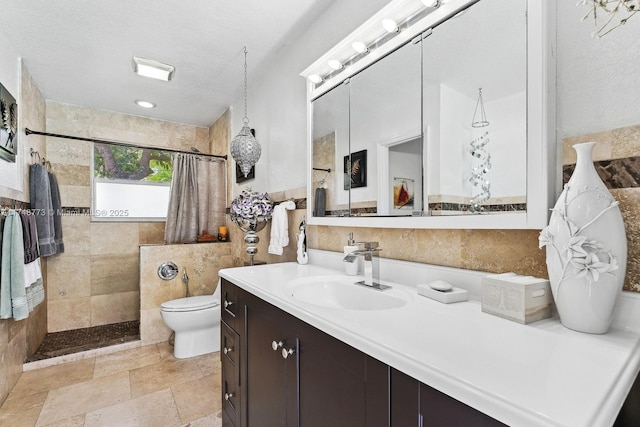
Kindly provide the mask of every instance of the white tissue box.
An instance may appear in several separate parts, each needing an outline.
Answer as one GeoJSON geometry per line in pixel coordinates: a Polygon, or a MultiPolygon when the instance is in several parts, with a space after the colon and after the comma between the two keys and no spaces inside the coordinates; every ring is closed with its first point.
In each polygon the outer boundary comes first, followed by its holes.
{"type": "Polygon", "coordinates": [[[552,310],[552,296],[549,281],[544,279],[527,276],[521,276],[514,273],[505,273],[485,276],[482,280],[482,297],[481,306],[483,312],[491,314],[524,324],[530,323],[550,317],[552,310]]]}

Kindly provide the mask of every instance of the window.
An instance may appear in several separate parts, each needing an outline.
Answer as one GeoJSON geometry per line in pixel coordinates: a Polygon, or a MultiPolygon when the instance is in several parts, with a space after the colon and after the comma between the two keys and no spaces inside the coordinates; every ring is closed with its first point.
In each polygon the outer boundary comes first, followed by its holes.
{"type": "Polygon", "coordinates": [[[93,180],[92,219],[98,221],[165,221],[168,207],[170,186],[172,172],[171,153],[163,150],[94,143],[93,162],[93,180]]]}

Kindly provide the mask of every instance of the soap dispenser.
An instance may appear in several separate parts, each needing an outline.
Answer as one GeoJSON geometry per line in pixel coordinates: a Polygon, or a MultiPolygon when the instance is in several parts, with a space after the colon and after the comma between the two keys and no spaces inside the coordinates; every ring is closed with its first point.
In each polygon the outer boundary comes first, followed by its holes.
{"type": "MultiPolygon", "coordinates": [[[[358,275],[359,266],[361,262],[360,256],[354,262],[350,262],[344,263],[346,270],[346,274],[352,276],[358,275]]],[[[360,249],[359,245],[355,245],[355,242],[353,238],[353,233],[349,233],[349,237],[346,246],[344,246],[344,255],[347,255],[351,253],[360,249]]]]}

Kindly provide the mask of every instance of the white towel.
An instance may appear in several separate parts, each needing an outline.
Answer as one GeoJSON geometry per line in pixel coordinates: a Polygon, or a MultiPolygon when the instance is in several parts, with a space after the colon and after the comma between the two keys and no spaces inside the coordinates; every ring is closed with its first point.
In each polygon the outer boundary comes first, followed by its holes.
{"type": "Polygon", "coordinates": [[[292,201],[285,201],[274,207],[272,216],[270,244],[268,248],[268,253],[276,255],[282,255],[284,246],[285,248],[289,243],[289,235],[287,210],[295,210],[295,203],[292,201]]]}

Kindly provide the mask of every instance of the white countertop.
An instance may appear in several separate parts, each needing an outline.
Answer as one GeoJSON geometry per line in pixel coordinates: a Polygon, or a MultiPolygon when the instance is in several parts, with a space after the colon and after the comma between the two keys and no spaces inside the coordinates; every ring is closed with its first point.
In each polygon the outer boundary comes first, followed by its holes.
{"type": "Polygon", "coordinates": [[[334,309],[298,302],[283,290],[287,282],[305,277],[343,274],[344,270],[292,263],[283,263],[220,270],[220,276],[292,315],[430,386],[511,426],[579,426],[592,427],[612,425],[640,367],[640,334],[633,330],[613,329],[605,335],[584,334],[564,328],[556,318],[523,325],[481,312],[480,302],[474,301],[444,304],[418,295],[414,286],[394,285],[397,291],[411,293],[410,301],[401,308],[374,311],[334,309]]]}

